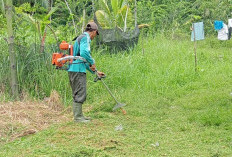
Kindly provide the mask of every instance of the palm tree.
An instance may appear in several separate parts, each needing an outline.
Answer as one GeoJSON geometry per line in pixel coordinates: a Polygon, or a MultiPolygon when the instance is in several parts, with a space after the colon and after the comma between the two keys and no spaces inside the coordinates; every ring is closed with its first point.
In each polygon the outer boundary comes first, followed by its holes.
{"type": "Polygon", "coordinates": [[[108,29],[117,27],[119,28],[125,32],[127,28],[133,26],[133,19],[131,11],[129,7],[129,3],[125,0],[111,0],[111,9],[108,5],[106,0],[100,0],[100,3],[102,7],[102,10],[98,10],[95,14],[98,21],[100,25],[103,29],[108,29]]]}

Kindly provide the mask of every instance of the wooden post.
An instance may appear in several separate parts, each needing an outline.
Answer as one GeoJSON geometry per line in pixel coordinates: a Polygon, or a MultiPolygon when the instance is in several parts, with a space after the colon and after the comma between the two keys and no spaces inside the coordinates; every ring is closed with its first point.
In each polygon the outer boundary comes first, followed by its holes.
{"type": "Polygon", "coordinates": [[[197,72],[197,44],[196,37],[195,26],[193,22],[193,28],[194,42],[194,49],[195,63],[195,72],[197,72]]]}
{"type": "Polygon", "coordinates": [[[135,13],[134,11],[135,17],[135,29],[137,26],[137,0],[135,0],[135,13]]]}
{"type": "Polygon", "coordinates": [[[144,32],[142,28],[142,52],[144,56],[145,51],[144,53],[144,42],[143,37],[144,33],[143,32],[144,32]]]}
{"type": "MultiPolygon", "coordinates": [[[[135,8],[134,12],[135,18],[135,29],[137,26],[137,0],[135,0],[135,8]]],[[[144,51],[144,44],[143,35],[143,31],[141,28],[142,32],[141,35],[142,33],[142,38],[141,36],[142,40],[142,52],[143,56],[145,52],[144,51]]]]}
{"type": "Polygon", "coordinates": [[[6,1],[5,10],[7,22],[7,27],[8,39],[9,55],[10,61],[11,79],[11,87],[12,93],[14,98],[18,98],[19,94],[18,82],[17,75],[17,66],[16,57],[14,49],[14,40],[12,24],[12,11],[13,9],[12,0],[8,0],[6,1]]]}

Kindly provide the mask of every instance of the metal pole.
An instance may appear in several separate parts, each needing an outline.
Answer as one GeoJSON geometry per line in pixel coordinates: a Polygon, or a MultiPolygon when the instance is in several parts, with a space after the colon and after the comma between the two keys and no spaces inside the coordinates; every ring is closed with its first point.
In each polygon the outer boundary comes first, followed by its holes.
{"type": "Polygon", "coordinates": [[[103,80],[101,78],[101,81],[110,94],[118,104],[119,104],[119,103],[110,90],[103,80]]]}

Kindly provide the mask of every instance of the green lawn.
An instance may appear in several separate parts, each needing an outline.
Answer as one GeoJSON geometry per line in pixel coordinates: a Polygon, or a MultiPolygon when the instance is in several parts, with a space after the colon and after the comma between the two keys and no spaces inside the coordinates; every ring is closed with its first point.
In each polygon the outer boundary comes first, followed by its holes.
{"type": "MultiPolygon", "coordinates": [[[[187,157],[191,156],[200,157],[229,157],[232,153],[232,73],[231,68],[232,54],[232,41],[221,42],[211,38],[198,42],[197,50],[198,56],[198,73],[194,72],[194,59],[193,42],[186,40],[170,40],[158,35],[156,38],[146,38],[133,50],[116,54],[108,54],[104,52],[93,52],[94,57],[100,70],[104,71],[107,75],[106,82],[119,100],[127,105],[125,108],[127,115],[123,115],[120,110],[114,113],[110,110],[115,104],[100,82],[92,83],[93,76],[88,75],[88,100],[84,107],[89,109],[85,113],[94,119],[90,124],[74,124],[71,119],[69,123],[56,124],[47,129],[36,134],[21,138],[12,142],[4,144],[0,147],[0,156],[50,156],[72,157],[87,156],[139,156],[164,156],[187,157]],[[123,126],[122,130],[116,132],[115,127],[121,124],[123,126]],[[144,55],[141,53],[144,45],[144,55]]],[[[68,78],[63,71],[64,76],[63,83],[68,78]]],[[[56,73],[55,78],[63,73],[56,73]]],[[[50,83],[57,82],[54,78],[50,83]]],[[[65,89],[70,92],[70,88],[65,89]]]]}

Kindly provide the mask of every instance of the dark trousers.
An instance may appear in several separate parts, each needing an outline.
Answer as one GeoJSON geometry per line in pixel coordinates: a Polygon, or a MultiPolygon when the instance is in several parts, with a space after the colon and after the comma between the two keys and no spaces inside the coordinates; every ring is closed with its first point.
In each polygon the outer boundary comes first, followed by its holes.
{"type": "Polygon", "coordinates": [[[68,72],[69,78],[70,83],[72,90],[73,101],[77,103],[83,103],[86,99],[86,73],[76,72],[68,72]]]}
{"type": "Polygon", "coordinates": [[[232,31],[232,27],[230,27],[228,31],[229,32],[228,36],[228,40],[232,39],[231,38],[232,31]]]}

